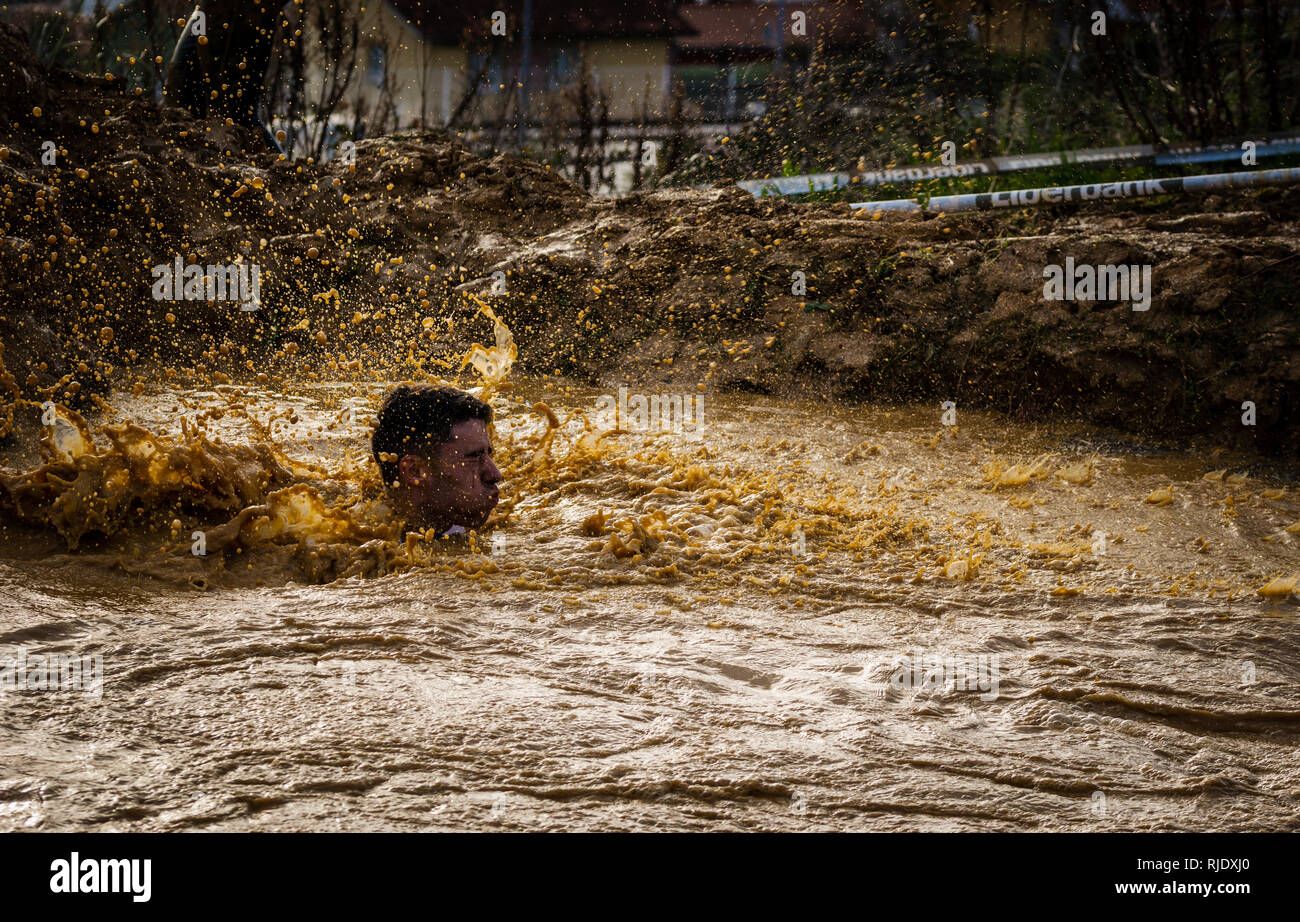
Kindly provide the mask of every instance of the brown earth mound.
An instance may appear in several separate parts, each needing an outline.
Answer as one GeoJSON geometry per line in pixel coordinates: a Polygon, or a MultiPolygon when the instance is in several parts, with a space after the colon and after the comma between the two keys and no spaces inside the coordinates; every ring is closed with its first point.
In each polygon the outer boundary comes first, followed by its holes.
{"type": "Polygon", "coordinates": [[[1292,282],[1299,252],[1300,189],[948,217],[872,220],[841,205],[758,201],[731,186],[703,192],[667,190],[615,200],[594,200],[544,167],[508,155],[482,160],[449,136],[428,132],[360,142],[351,165],[278,161],[247,131],[125,95],[109,80],[39,69],[16,31],[0,24],[0,224],[0,342],[13,385],[0,373],[0,392],[75,402],[131,370],[196,367],[208,373],[403,377],[435,364],[484,332],[465,323],[475,308],[462,291],[488,299],[515,331],[524,373],[560,373],[604,384],[620,382],[897,402],[955,401],[1033,419],[1071,417],[1165,440],[1197,437],[1273,453],[1300,454],[1300,311],[1292,282]],[[1151,264],[1155,290],[1149,311],[1134,311],[1127,302],[1045,301],[1042,270],[1071,256],[1079,264],[1151,264]],[[201,265],[258,264],[262,307],[248,311],[227,300],[155,301],[153,268],[177,259],[201,265]],[[1241,425],[1245,401],[1256,405],[1257,426],[1241,425]],[[41,163],[48,140],[59,150],[55,165],[41,163]]]}

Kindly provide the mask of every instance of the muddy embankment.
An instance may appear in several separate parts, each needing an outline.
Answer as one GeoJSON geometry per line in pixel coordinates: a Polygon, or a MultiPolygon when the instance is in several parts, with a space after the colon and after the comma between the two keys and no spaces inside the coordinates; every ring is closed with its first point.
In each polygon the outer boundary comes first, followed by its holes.
{"type": "Polygon", "coordinates": [[[821,396],[840,401],[935,402],[996,409],[1022,420],[1077,418],[1149,440],[1199,440],[1283,456],[1300,454],[1300,310],[1293,280],[1300,265],[1300,189],[951,217],[871,219],[842,205],[757,201],[732,186],[711,191],[659,191],[614,201],[593,199],[543,167],[514,157],[477,158],[452,139],[430,133],[360,142],[353,165],[280,162],[244,130],[143,101],[103,78],[40,70],[17,32],[0,26],[0,333],[8,375],[0,374],[0,399],[80,401],[112,384],[162,376],[406,377],[443,373],[451,356],[488,331],[463,291],[488,299],[517,333],[522,371],[599,382],[821,396]],[[1154,290],[1149,310],[1135,312],[1128,302],[1045,301],[1043,267],[1071,258],[1078,264],[1151,264],[1154,290]],[[231,301],[155,300],[153,268],[180,259],[197,265],[257,264],[261,272],[261,308],[247,311],[231,301]],[[1256,426],[1242,425],[1243,401],[1256,404],[1256,426]],[[807,294],[792,294],[796,271],[805,273],[807,294]],[[51,140],[58,149],[54,166],[41,162],[51,140]]]}

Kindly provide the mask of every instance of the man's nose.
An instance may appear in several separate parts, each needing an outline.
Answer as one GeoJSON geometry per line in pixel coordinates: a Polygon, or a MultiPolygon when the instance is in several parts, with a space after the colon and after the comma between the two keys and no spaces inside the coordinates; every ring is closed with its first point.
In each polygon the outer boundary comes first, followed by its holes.
{"type": "Polygon", "coordinates": [[[500,471],[492,460],[488,459],[487,467],[484,474],[483,480],[488,483],[493,484],[499,482],[502,478],[500,471]]]}

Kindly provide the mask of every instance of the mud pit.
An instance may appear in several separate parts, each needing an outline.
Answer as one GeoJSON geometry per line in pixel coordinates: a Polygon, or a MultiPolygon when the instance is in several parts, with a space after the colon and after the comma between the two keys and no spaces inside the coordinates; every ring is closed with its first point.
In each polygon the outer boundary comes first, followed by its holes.
{"type": "Polygon", "coordinates": [[[0,653],[102,655],[104,697],[26,691],[2,696],[0,827],[36,829],[1295,829],[1300,508],[1294,474],[1297,316],[1289,284],[1299,199],[1292,193],[933,221],[867,221],[837,207],[757,202],[731,188],[593,202],[544,169],[506,157],[483,161],[432,135],[361,143],[355,167],[287,164],[237,154],[257,139],[122,98],[86,79],[54,74],[48,95],[4,94],[6,141],[0,386],[15,409],[0,484],[0,653]],[[399,537],[381,509],[366,422],[389,382],[437,376],[477,388],[494,403],[504,502],[482,532],[462,541],[399,537]],[[1048,304],[1041,299],[1042,264],[1070,254],[1080,261],[1154,263],[1153,306],[1048,304]],[[264,306],[152,300],[150,267],[179,257],[194,263],[259,262],[264,306]],[[623,382],[641,392],[704,396],[706,427],[698,441],[676,432],[601,432],[592,409],[623,382]],[[57,170],[38,166],[47,124],[66,151],[57,170]],[[806,300],[784,294],[796,268],[810,278],[806,300]],[[1241,400],[1258,403],[1258,427],[1240,426],[1241,400]],[[939,400],[958,404],[958,426],[942,426],[939,400]],[[66,405],[42,426],[44,401],[66,405]],[[506,321],[495,327],[471,293],[506,321]]]}
{"type": "Polygon", "coordinates": [[[207,427],[228,445],[252,446],[297,482],[256,499],[232,542],[228,512],[172,504],[168,495],[110,538],[83,537],[76,552],[51,531],[8,520],[1,558],[3,649],[103,656],[103,699],[70,692],[5,695],[5,829],[195,829],[1294,829],[1296,812],[1296,544],[1300,513],[1295,486],[1208,467],[1201,456],[1111,453],[1073,426],[1032,429],[974,411],[956,432],[935,432],[931,413],[727,397],[708,405],[708,431],[696,445],[672,435],[615,434],[582,448],[595,392],[523,382],[495,398],[504,503],[484,532],[464,541],[408,541],[360,532],[365,427],[339,411],[339,394],[361,409],[377,400],[382,387],[307,383],[293,392],[165,386],[121,397],[117,412],[189,446],[176,424],[233,405],[293,412],[263,429],[230,411],[207,427]],[[189,555],[191,530],[208,528],[208,556],[189,555]],[[550,403],[563,425],[554,431],[539,402],[550,403]]]}

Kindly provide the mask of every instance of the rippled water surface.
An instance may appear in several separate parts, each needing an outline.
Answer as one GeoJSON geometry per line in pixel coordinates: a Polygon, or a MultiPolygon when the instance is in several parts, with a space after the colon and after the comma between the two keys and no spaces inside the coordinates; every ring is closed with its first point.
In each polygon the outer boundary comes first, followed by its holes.
{"type": "MultiPolygon", "coordinates": [[[[110,537],[87,533],[74,552],[49,528],[9,521],[0,550],[0,657],[22,651],[103,656],[103,694],[0,691],[0,829],[83,830],[564,830],[1297,829],[1300,810],[1300,633],[1292,581],[1300,570],[1297,486],[1233,458],[1146,453],[1071,430],[1034,430],[965,411],[956,429],[941,426],[939,409],[838,408],[744,397],[708,402],[703,439],[629,432],[580,447],[595,392],[525,383],[497,397],[499,455],[506,471],[501,514],[471,542],[428,541],[418,548],[314,520],[250,534],[202,559],[185,553],[192,528],[217,529],[230,510],[145,507],[110,537]],[[544,400],[561,423],[543,446],[544,400]]],[[[209,434],[231,444],[273,443],[293,483],[308,485],[330,510],[351,509],[368,488],[365,420],[380,390],[318,383],[275,396],[246,387],[153,389],[110,399],[117,416],[181,443],[181,420],[236,400],[262,414],[262,433],[235,413],[207,419],[209,434]]],[[[29,445],[8,454],[10,474],[36,464],[29,445]]]]}

